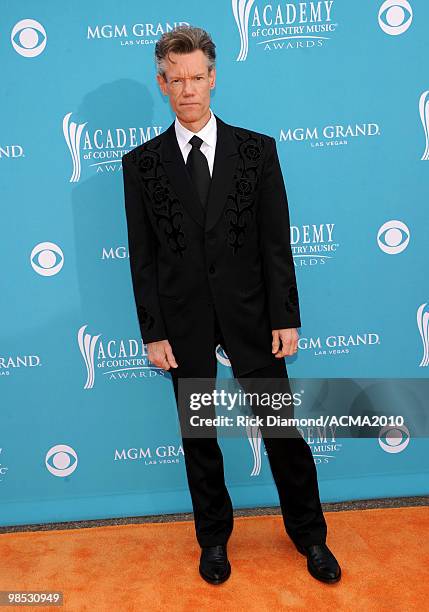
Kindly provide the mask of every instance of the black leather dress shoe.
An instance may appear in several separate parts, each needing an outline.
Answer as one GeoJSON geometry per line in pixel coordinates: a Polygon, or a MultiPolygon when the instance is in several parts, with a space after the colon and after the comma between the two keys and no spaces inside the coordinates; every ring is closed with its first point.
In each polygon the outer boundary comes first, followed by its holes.
{"type": "Polygon", "coordinates": [[[321,581],[328,583],[334,583],[340,580],[341,576],[341,569],[335,557],[326,544],[316,544],[304,546],[294,543],[299,552],[307,557],[307,566],[308,570],[313,577],[321,581]]]}
{"type": "Polygon", "coordinates": [[[202,547],[199,569],[200,575],[208,582],[212,584],[220,584],[227,580],[231,573],[231,567],[227,555],[226,545],[215,545],[217,546],[202,547]]]}

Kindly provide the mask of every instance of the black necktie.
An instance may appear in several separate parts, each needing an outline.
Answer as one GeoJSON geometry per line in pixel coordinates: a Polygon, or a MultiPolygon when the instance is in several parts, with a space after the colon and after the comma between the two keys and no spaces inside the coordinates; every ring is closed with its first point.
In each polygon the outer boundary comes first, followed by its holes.
{"type": "Polygon", "coordinates": [[[200,198],[202,204],[204,208],[206,207],[211,178],[208,164],[206,156],[201,152],[200,147],[203,142],[204,141],[195,134],[188,142],[193,146],[187,157],[186,166],[200,198]]]}

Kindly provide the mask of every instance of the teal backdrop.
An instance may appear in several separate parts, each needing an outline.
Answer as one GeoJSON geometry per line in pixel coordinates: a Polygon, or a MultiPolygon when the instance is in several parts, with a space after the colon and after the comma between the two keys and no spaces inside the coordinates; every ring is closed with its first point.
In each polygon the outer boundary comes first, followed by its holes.
{"type": "MultiPolygon", "coordinates": [[[[1,197],[0,241],[2,251],[0,369],[1,417],[0,442],[0,523],[5,525],[190,511],[191,507],[170,374],[151,366],[139,334],[130,277],[123,195],[121,155],[167,128],[174,119],[167,99],[161,95],[155,79],[154,44],[163,32],[182,22],[207,28],[217,45],[217,82],[212,101],[213,112],[229,123],[263,132],[276,138],[289,201],[292,242],[302,313],[298,356],[286,361],[290,377],[348,377],[426,378],[429,364],[428,210],[429,128],[429,3],[425,0],[290,2],[171,0],[160,2],[61,2],[2,2],[0,28],[2,79],[0,147],[1,197]]],[[[322,502],[429,493],[428,438],[410,436],[406,426],[397,438],[388,430],[371,439],[336,439],[327,431],[305,430],[317,466],[322,502]]],[[[261,439],[222,439],[227,483],[236,508],[279,504],[261,439]]],[[[218,351],[218,376],[232,377],[227,355],[218,351]]]]}

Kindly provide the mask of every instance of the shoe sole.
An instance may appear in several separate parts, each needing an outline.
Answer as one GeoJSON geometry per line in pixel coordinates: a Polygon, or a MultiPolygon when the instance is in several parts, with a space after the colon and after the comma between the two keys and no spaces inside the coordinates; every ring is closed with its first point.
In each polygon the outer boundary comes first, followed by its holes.
{"type": "Polygon", "coordinates": [[[228,572],[226,576],[220,579],[213,579],[203,573],[199,567],[199,572],[202,578],[207,582],[211,584],[217,585],[221,584],[227,580],[230,577],[231,573],[231,566],[229,562],[228,563],[228,572]]]}

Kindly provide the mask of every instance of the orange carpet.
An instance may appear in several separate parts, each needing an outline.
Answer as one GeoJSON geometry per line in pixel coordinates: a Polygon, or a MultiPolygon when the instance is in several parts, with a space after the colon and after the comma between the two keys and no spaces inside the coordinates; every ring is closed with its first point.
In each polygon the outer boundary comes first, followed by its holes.
{"type": "Polygon", "coordinates": [[[429,591],[429,507],[405,507],[399,508],[325,513],[328,526],[328,543],[342,567],[342,581],[329,586],[316,580],[306,571],[306,558],[299,554],[285,533],[280,516],[237,517],[228,547],[232,570],[230,579],[218,587],[205,583],[198,574],[199,548],[195,540],[193,522],[109,526],[81,529],[0,534],[0,590],[62,590],[64,598],[64,607],[26,607],[21,609],[60,609],[70,611],[106,612],[177,611],[198,612],[218,610],[272,612],[279,610],[404,611],[428,609],[429,591]]]}

